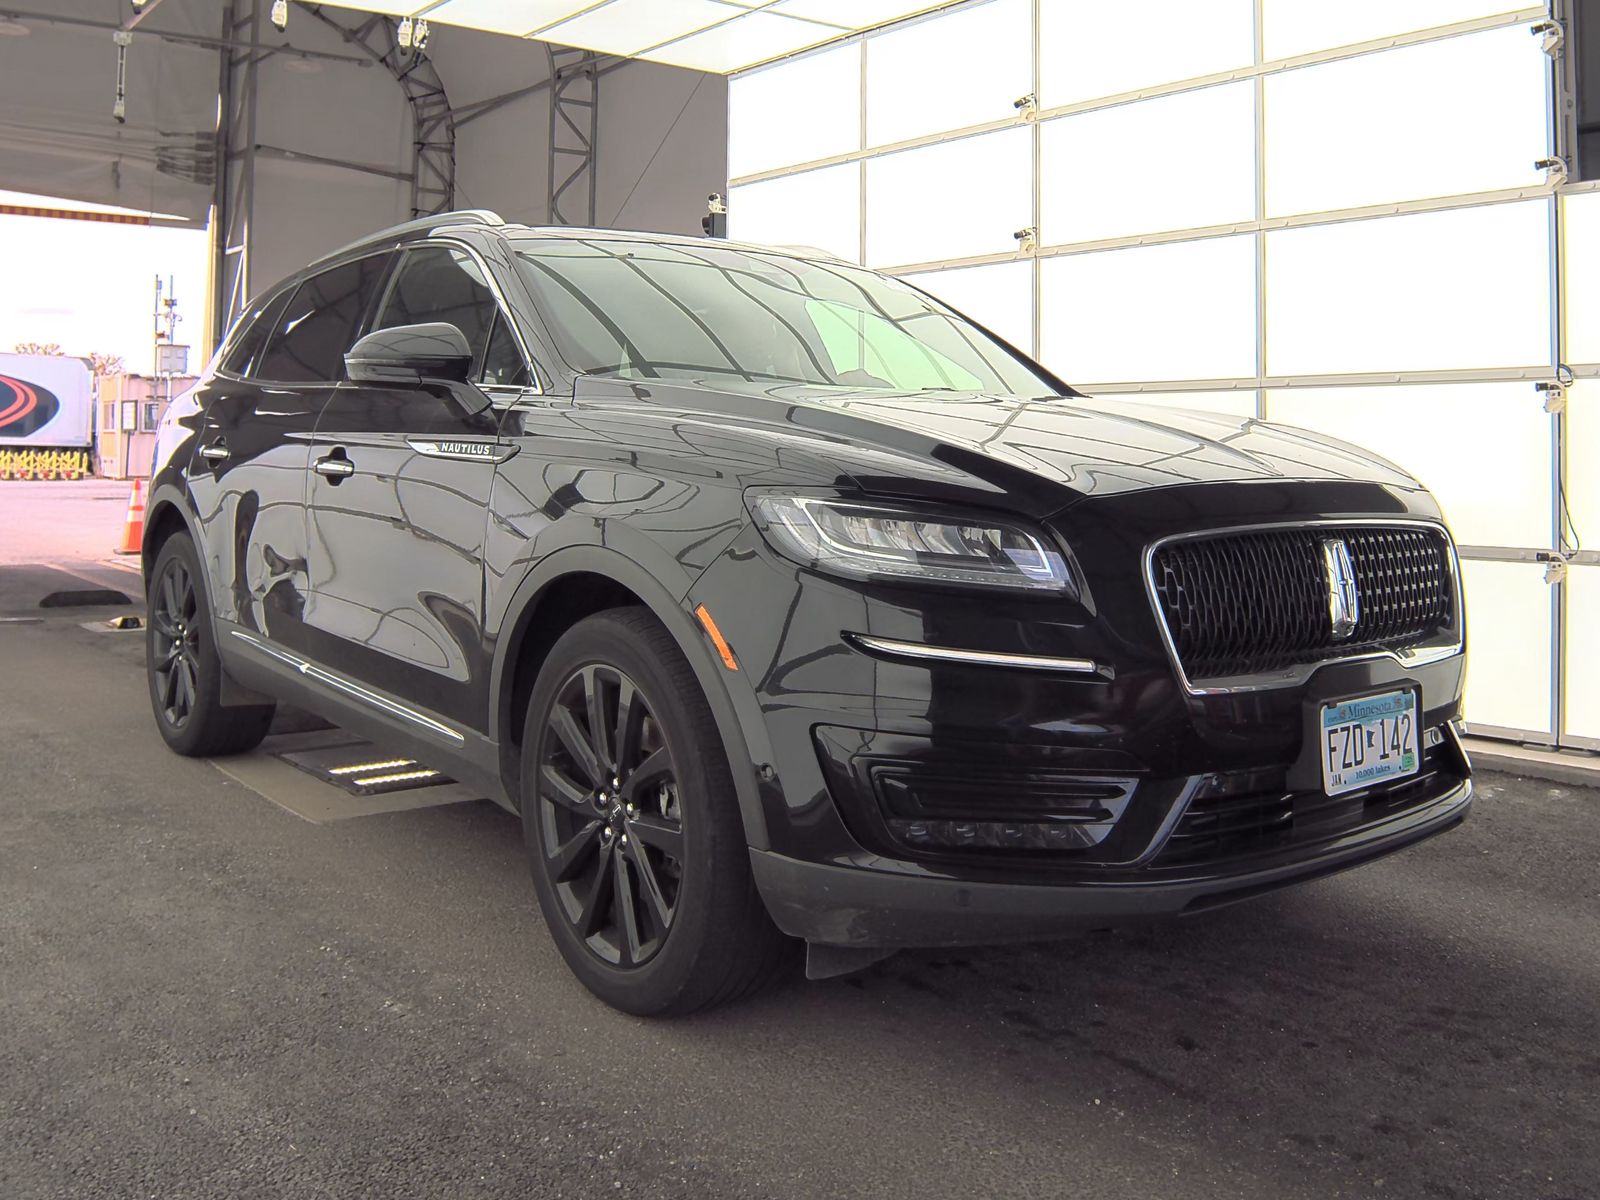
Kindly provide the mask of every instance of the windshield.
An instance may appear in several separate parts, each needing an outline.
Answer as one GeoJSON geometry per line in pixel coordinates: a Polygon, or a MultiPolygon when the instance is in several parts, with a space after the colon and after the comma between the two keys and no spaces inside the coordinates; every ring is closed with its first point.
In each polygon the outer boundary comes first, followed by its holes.
{"type": "Polygon", "coordinates": [[[1035,396],[1055,394],[1057,390],[980,329],[933,300],[897,280],[849,265],[732,248],[712,243],[691,246],[605,238],[561,240],[527,238],[514,242],[519,268],[540,302],[562,355],[576,370],[638,379],[731,376],[754,382],[791,382],[856,389],[977,391],[1035,396]]]}

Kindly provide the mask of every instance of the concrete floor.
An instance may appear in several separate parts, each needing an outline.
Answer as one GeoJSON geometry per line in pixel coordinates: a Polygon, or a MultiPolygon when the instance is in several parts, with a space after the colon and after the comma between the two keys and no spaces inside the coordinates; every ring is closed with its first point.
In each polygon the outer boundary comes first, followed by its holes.
{"type": "MultiPolygon", "coordinates": [[[[515,820],[484,802],[462,802],[312,824],[206,763],[172,757],[157,739],[146,704],[140,637],[83,629],[95,612],[57,612],[36,623],[0,626],[0,1197],[967,1196],[1136,1198],[1593,1197],[1600,1195],[1600,792],[1484,775],[1477,810],[1462,829],[1361,870],[1177,924],[1058,944],[902,955],[854,978],[811,985],[796,977],[751,1003],[682,1022],[643,1022],[607,1010],[573,982],[538,920],[515,820]]],[[[0,566],[0,616],[20,613],[28,573],[0,566]]]]}

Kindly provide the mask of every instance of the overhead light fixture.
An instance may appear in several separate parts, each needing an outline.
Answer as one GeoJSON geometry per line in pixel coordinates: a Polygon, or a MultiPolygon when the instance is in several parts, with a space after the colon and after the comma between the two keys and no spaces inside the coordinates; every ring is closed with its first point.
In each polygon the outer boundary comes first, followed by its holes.
{"type": "Polygon", "coordinates": [[[131,0],[131,5],[135,13],[142,12],[149,0],[131,0]]]}
{"type": "Polygon", "coordinates": [[[285,31],[288,23],[288,0],[274,0],[270,12],[270,20],[275,29],[281,32],[285,31]]]}
{"type": "Polygon", "coordinates": [[[399,21],[396,32],[398,47],[404,51],[411,51],[413,42],[414,23],[411,17],[404,17],[399,21]]]}
{"type": "Polygon", "coordinates": [[[431,33],[429,22],[425,19],[419,19],[416,23],[412,40],[412,48],[418,52],[425,50],[431,33]]]}

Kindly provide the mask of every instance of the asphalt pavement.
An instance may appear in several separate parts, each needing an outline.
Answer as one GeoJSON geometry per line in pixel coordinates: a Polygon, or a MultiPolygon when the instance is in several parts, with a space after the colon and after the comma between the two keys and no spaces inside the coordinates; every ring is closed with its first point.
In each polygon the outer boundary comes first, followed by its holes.
{"type": "Polygon", "coordinates": [[[487,802],[468,801],[312,823],[205,762],[177,759],[157,739],[144,690],[141,637],[90,626],[113,610],[31,610],[27,570],[0,565],[0,619],[0,657],[0,1197],[956,1197],[1565,1198],[1600,1197],[1600,792],[1484,774],[1476,809],[1462,829],[1354,872],[1181,922],[1060,943],[900,955],[855,977],[814,984],[792,975],[755,1001],[683,1021],[642,1021],[609,1011],[572,980],[539,921],[515,820],[487,802]]]}

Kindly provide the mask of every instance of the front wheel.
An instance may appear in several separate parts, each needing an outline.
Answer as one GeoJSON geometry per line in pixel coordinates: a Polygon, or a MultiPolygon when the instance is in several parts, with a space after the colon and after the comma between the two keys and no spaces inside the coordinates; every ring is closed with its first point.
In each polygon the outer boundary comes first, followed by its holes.
{"type": "Polygon", "coordinates": [[[787,943],[768,918],[749,871],[747,847],[728,764],[711,712],[692,669],[671,637],[645,609],[631,608],[604,612],[574,625],[553,647],[534,686],[524,732],[521,806],[535,889],[556,944],[571,968],[592,992],[619,1009],[641,1015],[685,1013],[727,1002],[755,989],[775,972],[787,943]]]}
{"type": "Polygon", "coordinates": [[[220,703],[222,671],[212,631],[211,616],[193,543],[187,534],[175,534],[162,545],[151,572],[147,608],[147,679],[158,730],[170,748],[183,756],[208,757],[242,753],[256,747],[267,734],[275,710],[273,705],[224,706],[220,703]]]}

